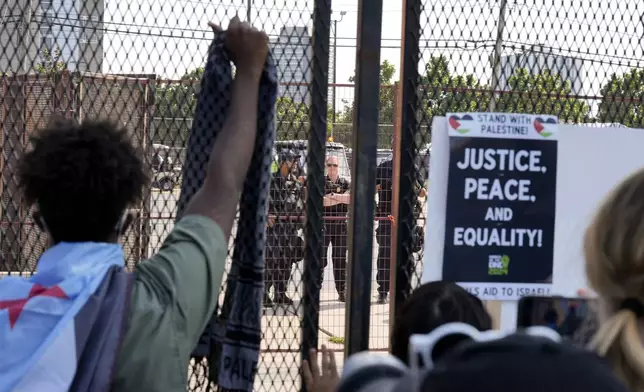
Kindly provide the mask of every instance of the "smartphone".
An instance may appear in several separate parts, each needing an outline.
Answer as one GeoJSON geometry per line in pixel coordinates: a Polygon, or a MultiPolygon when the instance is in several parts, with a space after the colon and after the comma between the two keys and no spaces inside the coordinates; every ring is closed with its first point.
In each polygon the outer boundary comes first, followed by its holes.
{"type": "Polygon", "coordinates": [[[579,329],[584,327],[592,316],[588,299],[557,297],[540,297],[532,296],[521,298],[518,304],[517,325],[517,329],[533,326],[545,326],[553,329],[559,333],[563,338],[573,339],[579,329]]]}

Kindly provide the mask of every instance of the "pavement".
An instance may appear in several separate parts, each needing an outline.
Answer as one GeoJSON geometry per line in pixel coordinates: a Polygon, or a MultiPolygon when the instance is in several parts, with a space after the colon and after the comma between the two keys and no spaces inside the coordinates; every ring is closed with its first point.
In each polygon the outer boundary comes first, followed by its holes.
{"type": "MultiPolygon", "coordinates": [[[[295,301],[294,307],[285,308],[265,309],[262,321],[263,338],[262,343],[262,351],[254,388],[257,391],[299,391],[300,385],[299,370],[300,366],[301,310],[300,304],[302,296],[301,277],[302,262],[295,265],[288,291],[288,295],[295,301]]],[[[326,344],[330,349],[335,350],[336,363],[342,368],[344,345],[328,341],[330,337],[345,337],[345,304],[338,301],[333,278],[331,262],[324,271],[324,278],[320,295],[319,332],[319,345],[326,344]]],[[[154,192],[151,208],[153,234],[150,243],[149,256],[157,251],[173,226],[175,206],[180,192],[176,190],[172,192],[154,192]]],[[[377,286],[375,281],[377,244],[374,232],[372,296],[373,300],[370,311],[370,329],[369,346],[372,351],[387,351],[389,335],[389,305],[379,305],[375,304],[377,286]]],[[[190,391],[205,390],[206,374],[203,366],[191,366],[190,379],[190,391]]],[[[228,257],[226,271],[232,262],[228,257]]],[[[233,237],[237,228],[233,228],[233,237]]],[[[230,249],[233,242],[231,238],[230,249]]]]}

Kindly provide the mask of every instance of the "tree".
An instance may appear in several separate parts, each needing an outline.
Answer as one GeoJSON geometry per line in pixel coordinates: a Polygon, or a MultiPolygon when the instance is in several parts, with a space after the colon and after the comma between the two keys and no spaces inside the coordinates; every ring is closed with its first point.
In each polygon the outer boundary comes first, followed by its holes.
{"type": "Polygon", "coordinates": [[[174,118],[180,117],[187,118],[192,118],[196,108],[196,95],[199,82],[203,76],[204,68],[197,68],[183,75],[180,83],[174,83],[157,89],[155,95],[156,106],[155,117],[174,118]]]}
{"type": "Polygon", "coordinates": [[[310,108],[303,102],[298,103],[287,97],[278,97],[276,103],[276,115],[278,123],[289,123],[293,124],[302,123],[308,123],[310,120],[310,108]]]}
{"type": "Polygon", "coordinates": [[[508,86],[511,93],[502,94],[497,100],[497,110],[501,112],[509,112],[535,114],[544,114],[557,115],[562,122],[583,122],[588,120],[590,107],[583,100],[567,96],[572,94],[570,81],[565,80],[559,75],[547,69],[537,74],[531,74],[526,68],[518,68],[508,80],[508,86]]]}
{"type": "MultiPolygon", "coordinates": [[[[382,147],[391,147],[391,143],[393,138],[394,112],[395,98],[394,77],[396,73],[395,66],[386,60],[380,65],[379,114],[378,119],[380,124],[378,145],[382,147]]],[[[345,102],[344,108],[338,113],[336,117],[338,124],[334,124],[335,128],[336,141],[346,144],[350,143],[353,127],[354,101],[350,102],[345,102]]],[[[349,82],[355,83],[355,75],[349,78],[349,82]]]]}
{"type": "MultiPolygon", "coordinates": [[[[394,65],[385,60],[380,67],[380,96],[379,119],[379,124],[393,124],[394,116],[395,91],[393,87],[393,80],[396,70],[394,65]]],[[[337,117],[339,122],[342,123],[352,124],[353,120],[354,102],[349,103],[345,101],[345,106],[337,117]]],[[[349,83],[355,83],[355,74],[349,78],[349,83]]]]}
{"type": "MultiPolygon", "coordinates": [[[[311,120],[311,109],[305,102],[295,102],[291,97],[282,96],[277,98],[276,105],[277,140],[308,139],[308,133],[310,132],[311,120]]],[[[329,106],[327,110],[327,135],[330,135],[332,128],[332,110],[329,106]]]]}
{"type": "Polygon", "coordinates": [[[628,127],[644,128],[644,70],[633,69],[621,76],[613,74],[601,89],[602,100],[599,105],[598,116],[597,120],[600,122],[617,122],[628,127]]]}
{"type": "Polygon", "coordinates": [[[34,66],[34,70],[39,73],[49,75],[58,73],[68,69],[67,63],[61,60],[62,54],[60,49],[57,47],[52,50],[46,49],[42,49],[41,55],[42,61],[34,66]]]}
{"type": "Polygon", "coordinates": [[[188,72],[182,76],[181,80],[186,81],[200,81],[203,77],[204,73],[204,69],[203,67],[200,67],[188,72]]]}
{"type": "Polygon", "coordinates": [[[180,82],[176,82],[169,84],[163,84],[155,90],[154,137],[153,142],[167,145],[182,146],[186,143],[191,126],[196,107],[196,95],[198,90],[199,84],[204,72],[204,68],[197,68],[182,75],[180,82]]]}
{"type": "Polygon", "coordinates": [[[454,74],[450,71],[448,58],[444,55],[431,57],[425,66],[424,73],[421,74],[419,86],[420,91],[418,113],[421,144],[429,143],[431,136],[431,126],[434,116],[444,116],[450,112],[468,112],[480,110],[487,110],[481,104],[486,102],[489,95],[486,91],[486,87],[480,83],[474,75],[470,74],[460,75],[454,74]]]}
{"type": "MultiPolygon", "coordinates": [[[[517,70],[508,79],[507,83],[509,91],[500,95],[497,101],[496,110],[500,112],[507,112],[557,115],[562,121],[573,122],[580,122],[588,119],[589,107],[583,100],[568,97],[572,92],[570,82],[564,80],[557,74],[553,73],[549,70],[545,70],[537,74],[530,74],[527,69],[522,68],[517,70]]],[[[462,112],[487,111],[491,95],[488,87],[471,74],[458,75],[450,72],[448,58],[442,55],[430,58],[421,77],[420,84],[421,91],[420,98],[421,102],[419,116],[421,120],[421,125],[427,125],[429,130],[434,116],[443,116],[450,112],[462,112]]],[[[429,140],[429,135],[425,135],[425,140],[429,140]]]]}
{"type": "Polygon", "coordinates": [[[310,128],[310,108],[304,102],[295,102],[291,98],[282,96],[277,98],[276,104],[277,140],[306,139],[310,128]]]}
{"type": "MultiPolygon", "coordinates": [[[[157,89],[155,95],[156,99],[155,112],[158,138],[154,142],[168,144],[163,139],[167,139],[178,144],[184,144],[188,134],[191,119],[194,115],[199,82],[203,78],[204,68],[197,68],[181,76],[181,83],[174,83],[157,89]]],[[[310,107],[305,103],[295,101],[287,96],[277,97],[276,106],[277,140],[298,139],[307,139],[310,128],[310,107]]],[[[331,130],[331,112],[327,112],[328,130],[331,130]]]]}
{"type": "MultiPolygon", "coordinates": [[[[429,130],[434,116],[443,116],[447,113],[451,112],[486,111],[485,106],[480,105],[486,103],[490,93],[485,92],[486,87],[479,82],[473,74],[455,75],[450,71],[447,57],[442,55],[430,58],[425,67],[425,71],[420,80],[420,111],[421,125],[426,125],[429,130]]],[[[429,140],[429,134],[424,140],[429,140]]]]}

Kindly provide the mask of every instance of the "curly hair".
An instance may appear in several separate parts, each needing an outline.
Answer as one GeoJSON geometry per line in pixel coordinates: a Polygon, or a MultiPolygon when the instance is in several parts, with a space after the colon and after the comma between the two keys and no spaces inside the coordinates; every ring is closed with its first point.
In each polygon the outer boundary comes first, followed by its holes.
{"type": "Polygon", "coordinates": [[[37,132],[31,138],[32,149],[23,155],[18,166],[18,178],[27,204],[36,205],[54,242],[102,242],[109,241],[125,209],[140,200],[143,189],[150,179],[141,157],[131,143],[127,130],[107,121],[86,121],[79,123],[70,120],[56,119],[45,128],[37,132]]]}
{"type": "Polygon", "coordinates": [[[394,324],[391,339],[391,353],[407,365],[409,361],[408,347],[411,335],[418,334],[427,334],[446,323],[457,322],[466,323],[481,331],[492,330],[492,321],[481,300],[456,284],[443,281],[436,281],[423,284],[413,291],[403,304],[394,324]]]}

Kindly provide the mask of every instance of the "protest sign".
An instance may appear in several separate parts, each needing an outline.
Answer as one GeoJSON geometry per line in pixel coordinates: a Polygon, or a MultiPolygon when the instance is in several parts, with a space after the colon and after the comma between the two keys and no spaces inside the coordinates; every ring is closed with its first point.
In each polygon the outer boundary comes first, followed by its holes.
{"type": "Polygon", "coordinates": [[[540,116],[520,114],[473,113],[469,114],[448,114],[447,120],[450,150],[448,174],[443,271],[443,279],[456,282],[483,299],[514,299],[527,295],[548,295],[552,279],[556,192],[557,152],[557,118],[550,116],[540,116]]]}
{"type": "MultiPolygon", "coordinates": [[[[450,267],[444,264],[453,262],[447,258],[450,230],[453,242],[453,227],[487,227],[491,226],[455,222],[450,229],[445,226],[454,211],[449,204],[448,192],[455,182],[452,178],[455,174],[451,169],[453,154],[450,148],[460,134],[465,143],[480,143],[467,138],[508,139],[525,139],[521,143],[543,139],[556,140],[556,158],[554,167],[549,163],[543,149],[538,165],[546,168],[546,173],[556,173],[556,202],[554,236],[552,284],[510,281],[492,280],[456,276],[472,282],[457,282],[473,291],[477,288],[482,299],[501,300],[500,325],[501,329],[513,329],[516,324],[516,301],[511,299],[520,297],[513,292],[517,287],[534,289],[524,290],[523,295],[556,295],[574,298],[580,288],[587,288],[583,250],[584,233],[603,198],[627,176],[644,167],[644,155],[640,151],[644,141],[644,130],[618,127],[613,124],[561,124],[547,123],[548,116],[525,117],[524,124],[519,124],[518,119],[505,117],[505,121],[493,121],[492,114],[481,114],[489,117],[478,118],[475,113],[457,115],[451,122],[449,117],[434,117],[432,125],[432,150],[429,168],[429,188],[427,203],[424,260],[422,282],[446,279],[443,275],[450,267]],[[489,289],[484,297],[481,292],[487,287],[511,287],[514,295],[503,297],[503,290],[498,290],[495,297],[489,289]],[[541,130],[526,124],[539,117],[547,124],[541,130]],[[483,130],[483,124],[493,125],[483,130]]],[[[517,257],[509,254],[508,274],[512,279],[514,272],[529,277],[531,282],[537,282],[546,273],[523,269],[517,257]]],[[[535,208],[545,208],[541,202],[544,197],[531,176],[536,173],[528,170],[515,179],[531,179],[529,196],[535,195],[535,208]]],[[[545,229],[537,224],[508,225],[507,220],[493,221],[501,228],[545,229]]],[[[542,235],[542,246],[529,248],[537,252],[548,246],[545,231],[542,235]]],[[[519,209],[510,206],[513,215],[510,222],[516,222],[519,209]]],[[[483,167],[469,178],[480,178],[485,171],[483,167]]],[[[499,219],[507,215],[503,209],[497,213],[499,219]]],[[[498,179],[508,178],[518,173],[508,173],[498,179]]],[[[503,260],[501,257],[501,269],[493,272],[503,273],[503,260]]],[[[471,199],[467,202],[490,202],[471,199]]],[[[461,199],[465,196],[463,183],[461,199]]],[[[486,173],[487,179],[495,178],[486,173]]],[[[532,150],[532,146],[523,149],[532,150]]]]}

